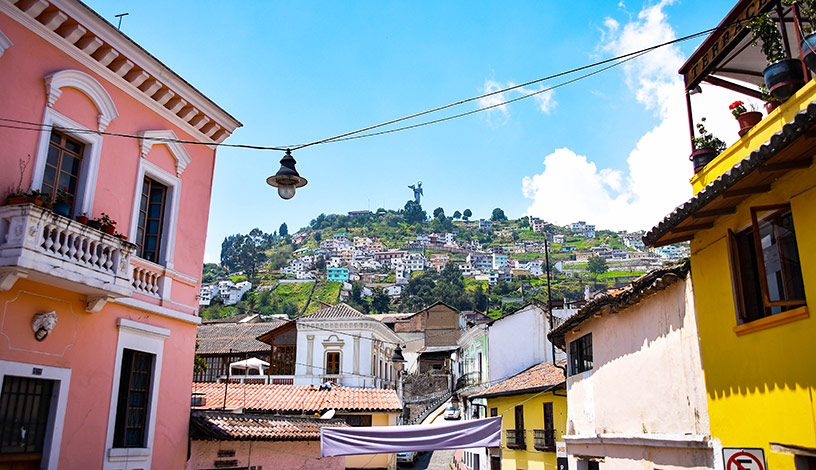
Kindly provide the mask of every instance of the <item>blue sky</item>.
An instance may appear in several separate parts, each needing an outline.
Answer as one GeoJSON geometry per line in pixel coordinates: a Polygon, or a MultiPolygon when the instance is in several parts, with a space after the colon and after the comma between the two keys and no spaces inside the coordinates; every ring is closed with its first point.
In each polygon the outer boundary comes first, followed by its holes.
{"type": "MultiPolygon", "coordinates": [[[[617,3],[613,1],[560,2],[542,1],[518,2],[171,2],[107,0],[87,3],[115,25],[114,15],[128,11],[121,30],[245,124],[226,141],[277,146],[313,141],[480,94],[488,90],[531,80],[715,26],[733,5],[733,1],[709,0],[617,3]]],[[[603,228],[648,228],[690,195],[687,127],[678,67],[703,39],[696,39],[559,89],[544,100],[529,99],[499,109],[424,128],[348,142],[321,145],[295,152],[299,171],[310,183],[286,202],[264,180],[278,170],[281,153],[222,148],[218,150],[206,253],[207,260],[217,260],[224,236],[258,227],[271,233],[285,221],[292,232],[321,213],[344,213],[351,210],[402,207],[412,194],[406,186],[421,180],[426,193],[422,203],[428,212],[441,205],[448,214],[470,208],[476,217],[487,217],[495,206],[514,218],[530,213],[561,224],[584,219],[603,228]]],[[[474,110],[480,103],[468,103],[460,111],[474,110]]],[[[504,99],[520,96],[509,92],[504,99]]]]}

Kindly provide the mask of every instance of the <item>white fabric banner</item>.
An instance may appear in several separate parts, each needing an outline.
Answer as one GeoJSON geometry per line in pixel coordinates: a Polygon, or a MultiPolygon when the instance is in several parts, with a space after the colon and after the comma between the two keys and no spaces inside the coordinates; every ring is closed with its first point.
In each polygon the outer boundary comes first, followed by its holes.
{"type": "Polygon", "coordinates": [[[321,427],[321,457],[367,454],[392,453],[407,451],[420,451],[484,447],[501,447],[501,416],[490,418],[433,425],[388,426],[366,427],[321,427]]]}

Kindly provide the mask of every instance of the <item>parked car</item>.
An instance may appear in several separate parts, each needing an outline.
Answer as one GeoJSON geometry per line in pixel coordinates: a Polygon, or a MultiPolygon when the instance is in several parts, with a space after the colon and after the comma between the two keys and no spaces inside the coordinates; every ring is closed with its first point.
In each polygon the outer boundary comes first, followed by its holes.
{"type": "Polygon", "coordinates": [[[447,420],[459,420],[461,417],[461,410],[462,409],[451,406],[445,410],[444,415],[444,419],[447,420]]]}
{"type": "Polygon", "coordinates": [[[412,466],[416,462],[417,456],[417,452],[413,451],[407,451],[405,452],[399,452],[395,455],[397,455],[397,463],[410,463],[412,466]]]}

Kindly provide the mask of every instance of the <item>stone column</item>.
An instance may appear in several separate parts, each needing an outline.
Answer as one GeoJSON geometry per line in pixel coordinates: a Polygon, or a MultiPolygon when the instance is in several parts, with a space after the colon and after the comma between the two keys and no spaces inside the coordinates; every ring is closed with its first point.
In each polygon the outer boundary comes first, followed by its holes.
{"type": "Polygon", "coordinates": [[[315,335],[307,335],[307,360],[306,375],[312,375],[313,373],[312,369],[313,365],[314,345],[314,341],[315,335]]]}
{"type": "Polygon", "coordinates": [[[353,367],[353,372],[355,375],[359,375],[360,369],[359,371],[360,359],[360,337],[355,335],[354,340],[354,344],[353,367]]]}

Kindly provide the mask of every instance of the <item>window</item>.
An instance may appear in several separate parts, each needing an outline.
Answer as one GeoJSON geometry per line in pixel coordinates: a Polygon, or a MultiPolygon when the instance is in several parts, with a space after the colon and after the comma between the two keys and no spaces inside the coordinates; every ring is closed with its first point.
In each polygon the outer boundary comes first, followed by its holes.
{"type": "Polygon", "coordinates": [[[154,355],[130,349],[124,349],[123,351],[116,416],[113,447],[145,447],[146,426],[150,393],[150,387],[154,355]]]}
{"type": "Polygon", "coordinates": [[[493,407],[495,408],[490,408],[490,415],[491,417],[495,417],[499,415],[498,414],[497,408],[493,407]]]}
{"type": "Polygon", "coordinates": [[[6,375],[3,380],[2,391],[0,395],[0,423],[4,423],[0,428],[0,456],[8,454],[43,454],[51,404],[51,399],[55,381],[6,375]]]}
{"type": "Polygon", "coordinates": [[[58,189],[65,189],[70,194],[72,201],[72,212],[78,190],[84,145],[80,142],[73,139],[61,133],[55,131],[50,134],[49,143],[41,187],[41,191],[48,194],[54,199],[58,189]]]}
{"type": "Polygon", "coordinates": [[[325,373],[328,375],[340,375],[340,352],[327,352],[326,355],[326,364],[325,373]]]}
{"type": "Polygon", "coordinates": [[[138,246],[140,257],[146,260],[158,263],[161,247],[167,187],[146,176],[143,182],[139,209],[137,230],[135,242],[138,246]]]}
{"type": "Polygon", "coordinates": [[[372,415],[347,415],[345,416],[340,416],[338,417],[344,419],[346,423],[350,426],[355,427],[372,427],[372,415]]]}
{"type": "Polygon", "coordinates": [[[738,233],[729,232],[729,239],[732,263],[732,272],[739,324],[743,324],[805,305],[804,287],[791,209],[789,204],[751,207],[752,223],[750,227],[738,233]]]}
{"type": "Polygon", "coordinates": [[[295,371],[296,351],[296,342],[297,332],[293,321],[292,323],[276,331],[271,341],[272,345],[269,372],[270,375],[294,375],[295,371]]]}
{"type": "Polygon", "coordinates": [[[592,350],[592,340],[591,333],[589,333],[569,343],[570,375],[574,375],[592,369],[593,365],[592,350]]]}
{"type": "Polygon", "coordinates": [[[553,403],[543,403],[543,418],[544,430],[536,430],[534,434],[535,446],[536,450],[551,451],[551,452],[555,450],[555,434],[553,412],[553,403]]]}

